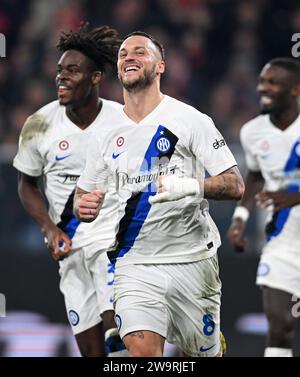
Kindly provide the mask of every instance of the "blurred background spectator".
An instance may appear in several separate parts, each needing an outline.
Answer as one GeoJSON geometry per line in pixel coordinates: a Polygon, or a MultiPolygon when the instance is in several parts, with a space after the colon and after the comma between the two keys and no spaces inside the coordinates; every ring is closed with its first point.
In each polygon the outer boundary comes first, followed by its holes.
{"type": "MultiPolygon", "coordinates": [[[[255,88],[258,73],[263,64],[270,58],[280,55],[290,55],[292,34],[300,30],[300,4],[296,1],[290,0],[284,3],[274,0],[254,0],[250,2],[239,0],[229,2],[225,0],[107,0],[78,0],[70,2],[70,0],[40,1],[2,0],[0,6],[0,31],[7,37],[7,58],[0,60],[0,88],[1,92],[0,135],[0,144],[15,144],[25,117],[48,101],[55,99],[54,79],[58,54],[55,47],[59,32],[77,28],[81,20],[89,20],[91,27],[102,24],[108,24],[118,29],[122,37],[134,30],[141,29],[153,34],[164,43],[167,51],[167,70],[163,82],[163,88],[165,92],[184,100],[213,116],[229,143],[238,141],[238,132],[242,123],[257,114],[257,103],[255,88]]],[[[121,100],[121,91],[114,77],[110,77],[101,93],[105,97],[121,100]]]]}
{"type": "MultiPolygon", "coordinates": [[[[258,114],[258,103],[255,88],[259,71],[268,60],[277,56],[291,56],[291,36],[300,30],[300,6],[298,0],[281,1],[277,0],[227,0],[51,0],[0,0],[0,32],[6,36],[7,51],[6,58],[0,58],[0,201],[2,213],[0,224],[0,291],[7,296],[8,310],[32,310],[47,316],[50,321],[65,322],[63,305],[57,283],[57,269],[48,256],[39,231],[21,208],[16,194],[16,172],[11,166],[21,128],[27,116],[57,97],[54,81],[58,56],[55,46],[60,32],[77,28],[82,20],[89,21],[91,27],[107,24],[119,30],[121,37],[135,30],[143,30],[152,34],[165,45],[167,70],[163,78],[162,91],[186,102],[211,116],[233,150],[243,172],[244,161],[239,142],[239,130],[244,123],[258,114]],[[50,293],[51,299],[45,296],[43,289],[50,293]],[[49,281],[44,281],[48,273],[49,281]]],[[[262,241],[261,220],[259,216],[250,222],[249,229],[253,252],[242,256],[235,256],[228,246],[224,237],[233,209],[232,203],[222,203],[222,212],[219,203],[211,203],[213,215],[221,231],[224,243],[219,253],[224,286],[223,301],[223,324],[228,333],[229,354],[249,356],[262,354],[263,338],[256,335],[265,331],[265,322],[259,317],[255,316],[241,320],[242,315],[261,310],[259,290],[254,285],[257,256],[262,241]],[[242,335],[243,329],[251,335],[242,335]],[[235,288],[238,280],[239,288],[235,288]],[[244,348],[238,346],[242,343],[244,348]]],[[[114,74],[108,74],[101,89],[102,97],[122,101],[122,91],[114,74]]]]}

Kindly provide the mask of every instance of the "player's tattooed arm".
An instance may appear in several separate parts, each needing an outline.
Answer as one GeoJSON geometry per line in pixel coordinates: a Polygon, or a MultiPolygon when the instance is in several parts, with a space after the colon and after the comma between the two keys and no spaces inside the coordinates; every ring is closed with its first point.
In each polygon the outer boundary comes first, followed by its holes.
{"type": "Polygon", "coordinates": [[[129,336],[133,337],[137,337],[141,339],[144,339],[144,335],[143,331],[137,331],[135,332],[129,333],[129,336]]]}
{"type": "Polygon", "coordinates": [[[206,178],[204,181],[204,197],[208,199],[221,200],[239,200],[242,198],[245,188],[243,180],[238,168],[235,166],[227,170],[216,176],[206,178]]]}
{"type": "Polygon", "coordinates": [[[74,213],[77,218],[81,221],[86,222],[91,222],[95,220],[98,215],[101,208],[104,200],[105,195],[106,194],[96,190],[91,192],[86,191],[77,186],[76,189],[74,199],[74,213]]]}

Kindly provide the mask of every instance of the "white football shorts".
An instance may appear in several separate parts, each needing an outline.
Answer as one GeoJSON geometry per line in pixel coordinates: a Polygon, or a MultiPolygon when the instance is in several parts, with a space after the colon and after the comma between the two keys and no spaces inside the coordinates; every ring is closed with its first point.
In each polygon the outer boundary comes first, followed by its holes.
{"type": "Polygon", "coordinates": [[[102,251],[91,253],[88,247],[84,247],[73,251],[68,257],[59,262],[60,267],[59,271],[60,277],[60,289],[64,296],[67,313],[72,329],[74,335],[78,334],[96,325],[102,321],[100,315],[107,310],[113,310],[113,269],[107,256],[106,252],[102,251]]]}
{"type": "Polygon", "coordinates": [[[217,356],[220,352],[220,307],[221,285],[219,273],[217,254],[210,258],[191,263],[178,264],[134,265],[116,266],[114,287],[115,301],[115,318],[121,338],[130,333],[136,331],[146,330],[158,333],[169,342],[174,344],[186,354],[190,356],[217,356]]]}
{"type": "Polygon", "coordinates": [[[257,272],[256,285],[265,286],[287,292],[300,298],[300,251],[297,247],[293,245],[293,241],[287,242],[287,239],[283,242],[274,238],[270,241],[269,241],[263,249],[257,272]]]}

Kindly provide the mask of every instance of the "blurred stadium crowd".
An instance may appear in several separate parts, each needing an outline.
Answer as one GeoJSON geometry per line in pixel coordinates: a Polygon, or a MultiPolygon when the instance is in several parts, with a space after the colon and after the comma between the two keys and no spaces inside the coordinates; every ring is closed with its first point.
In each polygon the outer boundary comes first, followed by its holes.
{"type": "MultiPolygon", "coordinates": [[[[300,6],[298,1],[256,0],[249,1],[237,0],[81,0],[74,1],[62,0],[49,1],[44,0],[2,0],[0,6],[0,31],[7,36],[7,58],[0,60],[0,144],[15,144],[24,121],[27,116],[46,103],[56,98],[54,83],[57,59],[55,44],[60,31],[77,28],[81,20],[88,20],[92,26],[108,24],[117,28],[122,36],[134,30],[141,29],[152,33],[165,44],[167,55],[167,72],[163,84],[164,92],[190,103],[212,116],[229,143],[238,141],[239,127],[257,113],[257,103],[255,89],[257,74],[262,66],[269,58],[279,55],[290,55],[292,34],[300,30],[300,6]]],[[[122,101],[121,93],[117,80],[110,78],[102,89],[102,96],[122,101]]]]}

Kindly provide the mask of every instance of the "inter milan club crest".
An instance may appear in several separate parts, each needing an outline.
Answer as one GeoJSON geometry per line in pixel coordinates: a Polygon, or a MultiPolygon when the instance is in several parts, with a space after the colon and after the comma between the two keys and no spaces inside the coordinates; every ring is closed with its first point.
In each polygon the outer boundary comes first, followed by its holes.
{"type": "Polygon", "coordinates": [[[121,317],[117,314],[115,316],[115,322],[118,329],[119,330],[121,329],[122,323],[121,317]]]}
{"type": "Polygon", "coordinates": [[[156,147],[159,152],[166,153],[170,150],[171,146],[169,139],[164,136],[160,136],[156,142],[156,147]]]}
{"type": "Polygon", "coordinates": [[[74,326],[76,326],[78,324],[80,319],[78,313],[76,311],[72,310],[69,311],[69,315],[70,323],[74,326]]]}

